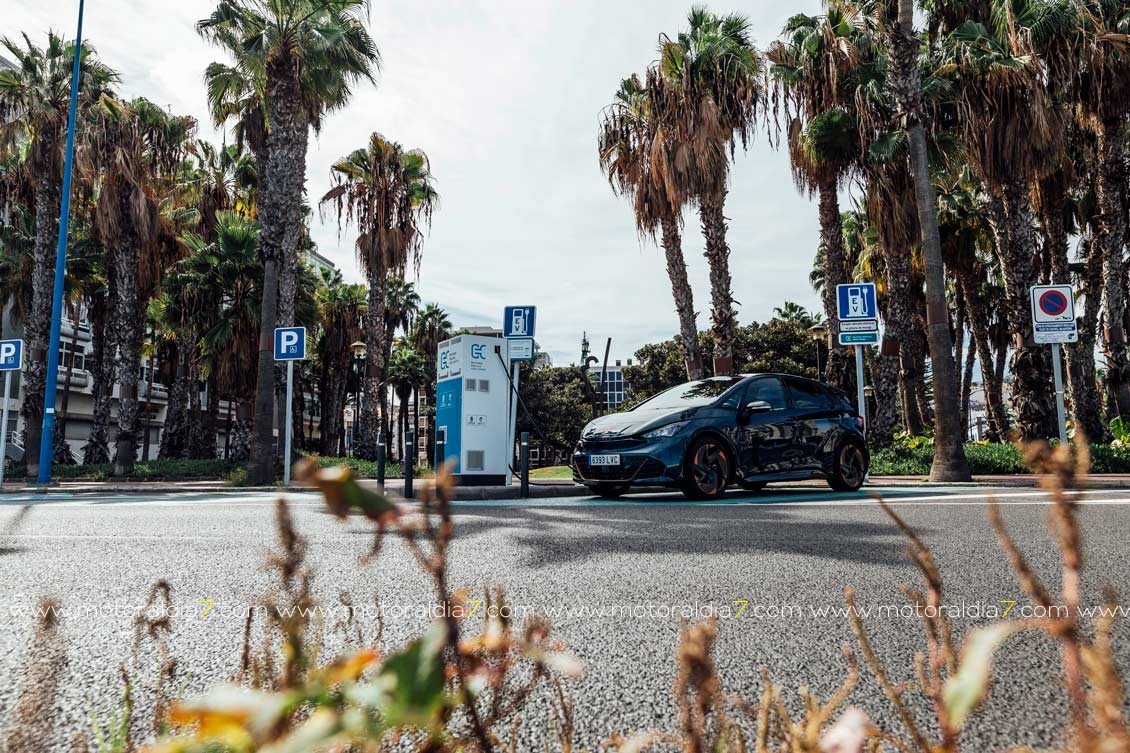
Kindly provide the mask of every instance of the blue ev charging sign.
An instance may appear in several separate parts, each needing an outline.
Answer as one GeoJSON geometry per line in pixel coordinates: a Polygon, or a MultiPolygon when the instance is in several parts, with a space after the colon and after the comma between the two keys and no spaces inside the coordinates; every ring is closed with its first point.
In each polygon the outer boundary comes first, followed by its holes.
{"type": "Polygon", "coordinates": [[[503,330],[505,338],[526,337],[531,338],[535,336],[536,313],[536,306],[506,306],[504,310],[503,330]]]}

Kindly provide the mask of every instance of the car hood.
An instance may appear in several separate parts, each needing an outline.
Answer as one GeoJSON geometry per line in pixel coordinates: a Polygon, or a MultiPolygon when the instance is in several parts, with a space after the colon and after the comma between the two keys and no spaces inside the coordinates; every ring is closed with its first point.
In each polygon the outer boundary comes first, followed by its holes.
{"type": "Polygon", "coordinates": [[[587,424],[581,435],[582,439],[601,439],[633,435],[677,421],[686,420],[693,416],[698,410],[697,408],[687,409],[649,409],[642,407],[635,410],[603,416],[587,424]]]}

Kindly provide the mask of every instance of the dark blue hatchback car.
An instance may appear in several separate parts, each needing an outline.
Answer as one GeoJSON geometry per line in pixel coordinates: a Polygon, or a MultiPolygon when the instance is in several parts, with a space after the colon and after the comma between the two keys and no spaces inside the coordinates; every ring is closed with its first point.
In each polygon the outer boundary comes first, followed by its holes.
{"type": "Polygon", "coordinates": [[[573,454],[573,478],[603,497],[618,497],[633,486],[677,486],[691,499],[717,499],[734,483],[754,491],[773,481],[824,478],[837,491],[857,491],[868,475],[869,457],[861,418],[845,394],[811,379],[779,374],[756,374],[731,377],[718,377],[686,383],[651,397],[626,411],[601,417],[586,426],[573,454]]]}

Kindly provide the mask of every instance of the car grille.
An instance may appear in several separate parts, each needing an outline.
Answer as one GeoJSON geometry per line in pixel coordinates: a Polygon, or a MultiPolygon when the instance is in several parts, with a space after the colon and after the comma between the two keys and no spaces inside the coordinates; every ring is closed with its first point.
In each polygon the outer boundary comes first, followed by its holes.
{"type": "Polygon", "coordinates": [[[603,452],[630,449],[641,445],[644,440],[634,437],[621,437],[623,438],[591,439],[581,439],[577,450],[591,452],[603,452]]]}

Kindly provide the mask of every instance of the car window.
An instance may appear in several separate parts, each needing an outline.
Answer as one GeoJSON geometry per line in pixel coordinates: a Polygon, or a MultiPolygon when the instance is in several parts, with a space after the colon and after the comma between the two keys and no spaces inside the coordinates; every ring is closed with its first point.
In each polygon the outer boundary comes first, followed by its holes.
{"type": "Polygon", "coordinates": [[[729,389],[742,381],[741,377],[720,377],[686,383],[660,393],[636,406],[631,410],[644,409],[676,409],[707,405],[713,402],[729,389]]]}
{"type": "Polygon", "coordinates": [[[819,384],[805,380],[788,379],[788,385],[794,407],[799,410],[818,410],[829,409],[833,406],[831,399],[819,384]]]}
{"type": "Polygon", "coordinates": [[[765,377],[753,381],[747,390],[746,403],[757,401],[763,401],[769,404],[775,410],[787,408],[788,404],[784,387],[780,379],[773,377],[765,377]]]}

